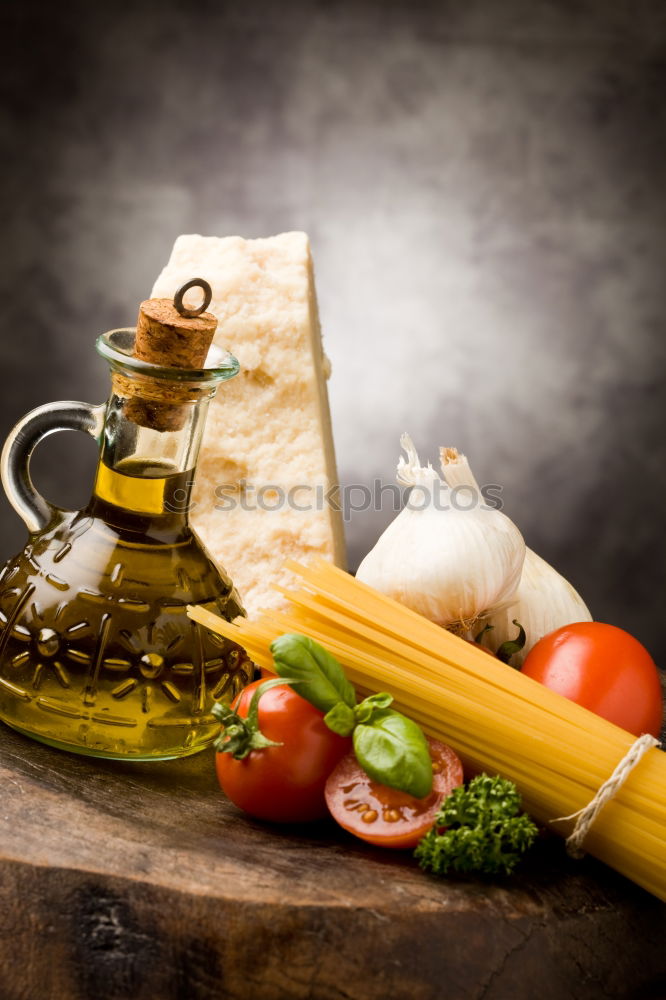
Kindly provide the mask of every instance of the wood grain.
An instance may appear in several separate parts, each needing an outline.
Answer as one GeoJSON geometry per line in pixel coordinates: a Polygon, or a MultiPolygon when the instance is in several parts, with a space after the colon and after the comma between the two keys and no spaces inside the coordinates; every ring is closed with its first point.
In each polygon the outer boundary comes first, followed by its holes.
{"type": "Polygon", "coordinates": [[[373,850],[326,823],[296,828],[268,827],[243,817],[217,790],[210,753],[162,764],[123,764],[71,756],[34,743],[2,726],[0,730],[0,778],[3,795],[0,816],[0,996],[5,1000],[193,1000],[256,998],[263,1000],[392,1000],[533,998],[544,1000],[666,996],[665,906],[595,861],[569,862],[559,839],[545,838],[514,880],[496,884],[439,880],[421,873],[408,855],[373,850]]]}

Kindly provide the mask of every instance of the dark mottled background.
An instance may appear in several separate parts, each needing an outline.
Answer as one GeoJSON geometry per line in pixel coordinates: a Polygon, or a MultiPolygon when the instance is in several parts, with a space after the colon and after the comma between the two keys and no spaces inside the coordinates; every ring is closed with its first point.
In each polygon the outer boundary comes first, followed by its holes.
{"type": "MultiPolygon", "coordinates": [[[[413,3],[334,0],[311,3],[126,2],[43,4],[9,1],[2,6],[2,384],[0,432],[3,436],[26,410],[51,398],[103,399],[108,378],[91,345],[97,332],[132,322],[179,233],[263,235],[300,227],[311,234],[327,348],[334,364],[331,398],[341,478],[347,483],[392,478],[401,430],[409,429],[423,455],[434,458],[439,443],[455,444],[469,455],[480,482],[504,484],[505,509],[521,527],[529,544],[574,581],[597,617],[631,629],[666,663],[662,618],[665,590],[664,336],[666,220],[666,5],[660,0],[422,0],[413,3]]],[[[91,483],[93,442],[63,434],[48,440],[34,460],[37,483],[48,496],[70,506],[84,502],[91,483]]],[[[347,528],[353,565],[370,546],[392,512],[357,514],[347,528]]],[[[0,514],[0,556],[23,545],[23,527],[4,501],[0,514]]]]}

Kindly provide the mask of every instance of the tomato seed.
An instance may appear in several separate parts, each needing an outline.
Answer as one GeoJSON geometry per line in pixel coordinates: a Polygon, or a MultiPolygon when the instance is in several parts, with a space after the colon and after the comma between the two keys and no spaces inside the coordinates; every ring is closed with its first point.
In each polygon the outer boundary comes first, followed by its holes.
{"type": "Polygon", "coordinates": [[[374,810],[370,809],[366,809],[366,811],[362,814],[361,818],[363,822],[367,823],[371,823],[375,821],[378,817],[378,813],[374,810]]]}
{"type": "Polygon", "coordinates": [[[385,822],[396,822],[400,820],[400,812],[396,809],[389,809],[384,811],[383,817],[385,822]]]}
{"type": "Polygon", "coordinates": [[[432,761],[432,769],[433,773],[437,773],[441,772],[442,769],[441,764],[435,761],[432,761]]]}

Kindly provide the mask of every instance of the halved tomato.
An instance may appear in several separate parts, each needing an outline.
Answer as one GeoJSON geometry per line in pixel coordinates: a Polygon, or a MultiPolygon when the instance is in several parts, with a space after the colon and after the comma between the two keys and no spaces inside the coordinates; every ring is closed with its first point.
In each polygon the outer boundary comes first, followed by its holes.
{"type": "Polygon", "coordinates": [[[353,752],[346,755],[331,773],[326,784],[326,802],[333,817],[343,828],[362,839],[376,845],[404,849],[413,848],[432,826],[440,804],[449,793],[463,782],[463,769],[460,760],[451,748],[439,741],[428,738],[433,770],[433,788],[429,795],[420,799],[374,781],[362,770],[353,752]]]}

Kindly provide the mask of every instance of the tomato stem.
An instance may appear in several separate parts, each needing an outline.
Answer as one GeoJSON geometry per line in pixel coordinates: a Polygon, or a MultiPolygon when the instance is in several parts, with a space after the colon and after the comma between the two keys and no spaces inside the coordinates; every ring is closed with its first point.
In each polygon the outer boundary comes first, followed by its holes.
{"type": "Polygon", "coordinates": [[[518,621],[514,619],[513,624],[519,629],[518,636],[513,640],[507,640],[501,644],[497,650],[496,656],[501,661],[509,665],[509,661],[513,655],[521,651],[524,647],[526,640],[526,634],[524,629],[518,621]]]}
{"type": "Polygon", "coordinates": [[[243,760],[252,750],[259,750],[272,746],[283,745],[266,737],[260,730],[258,719],[259,702],[262,695],[271,688],[281,685],[298,683],[290,678],[271,678],[259,686],[254,693],[248,711],[247,717],[242,717],[230,706],[222,701],[213,705],[212,714],[223,724],[223,730],[214,745],[218,752],[231,753],[235,760],[243,760]]]}

